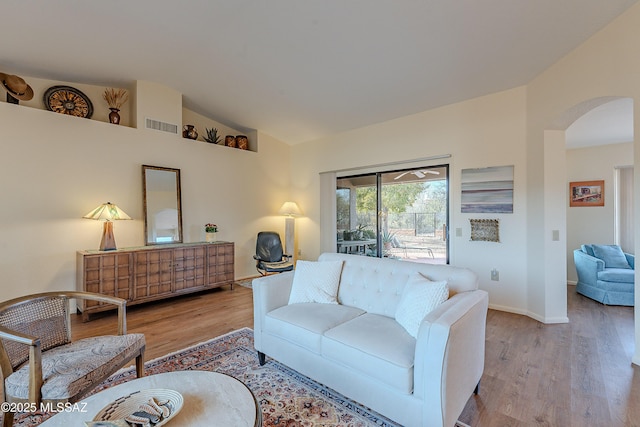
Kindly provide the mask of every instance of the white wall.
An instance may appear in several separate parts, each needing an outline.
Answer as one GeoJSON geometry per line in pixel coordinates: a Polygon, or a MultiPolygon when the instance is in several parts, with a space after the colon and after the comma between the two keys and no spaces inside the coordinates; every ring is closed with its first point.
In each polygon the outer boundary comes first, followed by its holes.
{"type": "MultiPolygon", "coordinates": [[[[579,248],[583,244],[613,244],[615,240],[614,226],[615,222],[615,191],[614,184],[616,167],[630,165],[633,161],[633,143],[622,143],[587,148],[567,150],[566,157],[567,182],[578,181],[605,180],[605,203],[603,207],[567,207],[567,281],[574,284],[578,281],[573,257],[573,250],[579,248]]],[[[567,200],[569,200],[569,186],[566,184],[567,200]]]]}
{"type": "MultiPolygon", "coordinates": [[[[297,200],[306,216],[297,220],[297,240],[303,258],[312,259],[319,255],[319,172],[344,169],[451,153],[451,229],[463,228],[463,237],[452,237],[450,262],[477,270],[483,288],[489,290],[491,306],[528,314],[543,321],[561,321],[566,315],[566,303],[560,296],[566,292],[566,258],[569,247],[566,234],[567,212],[558,205],[566,191],[567,177],[556,170],[562,137],[555,131],[564,131],[571,123],[566,114],[586,101],[606,97],[630,97],[637,106],[640,99],[640,55],[635,54],[640,36],[640,7],[639,3],[533,80],[527,86],[412,115],[292,147],[260,134],[259,153],[247,153],[188,141],[154,132],[63,116],[31,108],[0,103],[0,170],[3,207],[0,217],[0,284],[5,298],[41,290],[73,288],[74,251],[98,246],[100,226],[78,217],[106,199],[119,204],[137,220],[116,223],[116,238],[120,247],[142,244],[140,163],[182,168],[186,241],[201,240],[202,225],[213,220],[221,226],[221,238],[237,242],[237,276],[251,274],[255,232],[268,228],[282,229],[284,221],[274,215],[283,200],[297,200]],[[515,195],[513,215],[500,215],[502,244],[469,242],[468,216],[460,213],[460,169],[514,164],[515,168],[515,195]],[[501,282],[489,281],[489,270],[499,268],[501,282]],[[553,230],[560,230],[563,241],[552,241],[553,230]]],[[[636,348],[633,362],[640,363],[640,316],[636,315],[636,348]]],[[[634,108],[634,128],[640,130],[640,109],[634,108]]],[[[640,170],[640,150],[634,149],[634,170],[640,170]]],[[[635,198],[636,222],[640,222],[640,197],[635,198]]],[[[636,253],[640,245],[640,226],[635,235],[636,253]]],[[[636,292],[636,314],[640,313],[640,292],[636,292]]],[[[635,176],[635,187],[640,193],[640,173],[635,176]]]]}
{"type": "Polygon", "coordinates": [[[0,290],[2,300],[44,290],[75,289],[75,251],[85,249],[95,249],[99,246],[102,224],[80,217],[101,203],[110,201],[118,205],[135,220],[115,222],[114,231],[118,247],[140,246],[144,244],[141,164],[181,168],[184,241],[191,242],[204,241],[204,224],[214,222],[220,226],[219,238],[236,243],[236,278],[256,275],[254,259],[256,232],[266,229],[284,231],[284,219],[276,215],[281,204],[289,198],[290,181],[288,171],[290,146],[260,133],[260,152],[252,152],[188,140],[162,132],[114,125],[100,121],[81,119],[26,106],[0,102],[0,194],[2,205],[0,212],[0,290]]]}
{"type": "Polygon", "coordinates": [[[455,236],[455,228],[463,228],[463,237],[452,237],[451,246],[451,263],[473,269],[480,277],[482,288],[489,291],[491,306],[510,311],[526,313],[527,309],[526,296],[526,220],[525,100],[526,90],[522,87],[347,132],[317,141],[292,146],[292,195],[307,215],[297,221],[297,237],[303,258],[316,259],[320,250],[320,196],[319,173],[324,172],[447,154],[453,155],[450,159],[436,160],[431,163],[450,163],[451,195],[451,235],[455,236]],[[514,164],[514,213],[494,215],[482,214],[461,214],[460,209],[460,185],[461,169],[514,164]],[[471,242],[469,218],[499,218],[501,242],[471,242]],[[490,282],[490,272],[493,267],[500,271],[500,282],[490,282]]]}
{"type": "MultiPolygon", "coordinates": [[[[546,264],[537,269],[531,268],[540,261],[539,257],[553,226],[547,220],[557,223],[564,219],[554,215],[546,218],[545,213],[552,208],[553,200],[546,197],[541,184],[544,178],[536,177],[535,171],[546,170],[544,147],[545,130],[566,130],[572,120],[562,120],[576,106],[605,97],[630,97],[637,106],[640,99],[640,86],[637,79],[640,74],[640,56],[631,53],[637,51],[637,41],[640,37],[640,4],[637,4],[579,47],[559,61],[527,85],[527,150],[529,218],[527,235],[529,275],[529,298],[533,311],[559,310],[558,305],[553,305],[557,294],[548,292],[547,283],[551,278],[545,276],[546,264]]],[[[635,324],[636,344],[634,363],[640,363],[640,293],[636,292],[635,324]]],[[[546,257],[566,258],[566,250],[555,248],[546,257]]],[[[634,129],[640,129],[640,110],[634,107],[634,129]]],[[[640,221],[640,197],[635,197],[635,212],[636,222],[640,221]]],[[[640,150],[634,148],[634,165],[637,172],[640,161],[640,150]]],[[[640,188],[640,175],[635,174],[635,189],[640,188]]],[[[556,187],[565,189],[566,181],[557,180],[556,187]]],[[[640,243],[638,229],[635,236],[637,253],[640,243]]],[[[560,283],[564,278],[554,277],[552,281],[560,283]]]]}

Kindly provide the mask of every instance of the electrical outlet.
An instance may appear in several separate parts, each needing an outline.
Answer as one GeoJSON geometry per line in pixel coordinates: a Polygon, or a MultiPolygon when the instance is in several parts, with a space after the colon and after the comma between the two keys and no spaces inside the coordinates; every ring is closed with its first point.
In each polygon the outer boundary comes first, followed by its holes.
{"type": "Polygon", "coordinates": [[[491,270],[491,280],[494,281],[499,281],[499,271],[495,268],[491,270]]]}

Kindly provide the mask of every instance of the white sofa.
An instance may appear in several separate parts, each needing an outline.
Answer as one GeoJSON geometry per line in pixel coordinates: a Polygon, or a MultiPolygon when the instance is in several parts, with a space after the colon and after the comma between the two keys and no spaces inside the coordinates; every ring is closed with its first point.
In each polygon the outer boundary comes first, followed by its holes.
{"type": "Polygon", "coordinates": [[[477,275],[467,269],[445,265],[424,264],[343,254],[325,253],[317,261],[343,261],[336,304],[310,303],[288,304],[295,271],[253,280],[255,346],[262,365],[267,355],[395,421],[405,426],[453,427],[472,393],[477,390],[484,366],[486,316],[488,307],[488,293],[478,289],[477,275]],[[449,298],[424,317],[415,339],[394,319],[406,284],[415,271],[433,281],[448,281],[449,298]]]}

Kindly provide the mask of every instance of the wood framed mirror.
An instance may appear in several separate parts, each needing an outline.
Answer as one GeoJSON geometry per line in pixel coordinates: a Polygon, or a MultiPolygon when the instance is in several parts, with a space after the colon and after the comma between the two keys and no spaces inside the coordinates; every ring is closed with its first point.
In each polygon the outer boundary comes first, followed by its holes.
{"type": "Polygon", "coordinates": [[[154,245],[176,243],[182,243],[183,239],[182,224],[180,170],[171,168],[146,165],[142,165],[143,190],[145,241],[145,245],[154,245]]]}

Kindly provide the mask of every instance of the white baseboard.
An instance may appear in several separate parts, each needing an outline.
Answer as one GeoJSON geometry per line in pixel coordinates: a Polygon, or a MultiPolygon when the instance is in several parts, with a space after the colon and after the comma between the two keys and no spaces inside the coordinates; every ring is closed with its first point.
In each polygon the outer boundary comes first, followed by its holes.
{"type": "Polygon", "coordinates": [[[538,314],[525,310],[516,309],[512,307],[497,305],[493,304],[489,304],[490,309],[517,314],[524,315],[542,323],[548,324],[552,324],[569,323],[568,317],[546,318],[538,315],[538,314]]]}
{"type": "Polygon", "coordinates": [[[489,309],[494,309],[500,311],[511,313],[523,315],[528,315],[528,311],[515,308],[509,306],[505,306],[493,304],[489,304],[489,309]]]}

